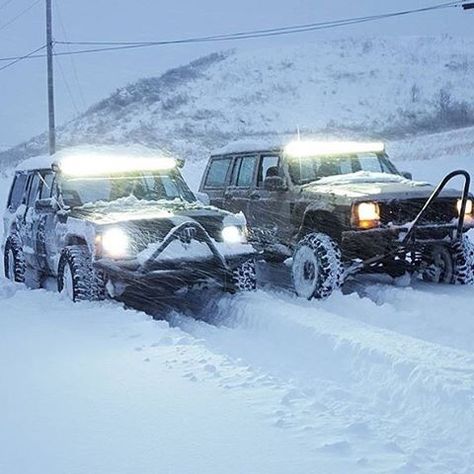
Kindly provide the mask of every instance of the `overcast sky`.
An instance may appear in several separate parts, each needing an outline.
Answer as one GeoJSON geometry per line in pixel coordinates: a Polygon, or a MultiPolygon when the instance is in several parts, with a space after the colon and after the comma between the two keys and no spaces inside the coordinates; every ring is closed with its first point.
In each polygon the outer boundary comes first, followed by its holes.
{"type": "MultiPolygon", "coordinates": [[[[343,1],[325,0],[249,0],[230,1],[220,0],[168,0],[55,0],[55,38],[74,40],[145,40],[168,39],[214,34],[368,15],[437,4],[442,0],[398,0],[393,2],[376,0],[343,1]]],[[[57,103],[57,122],[64,122],[116,89],[141,77],[158,75],[169,68],[218,49],[275,47],[288,42],[308,42],[319,38],[362,35],[458,35],[468,36],[474,34],[474,16],[459,9],[452,9],[415,16],[396,18],[368,24],[274,39],[244,41],[236,43],[175,46],[76,57],[73,64],[69,57],[59,59],[61,63],[56,65],[57,103]],[[67,90],[66,82],[72,91],[70,95],[67,90]]],[[[46,126],[46,86],[44,60],[31,60],[0,72],[0,146],[13,145],[43,131],[46,126]]],[[[35,0],[0,0],[0,57],[13,56],[26,53],[44,44],[44,0],[39,1],[31,10],[9,26],[3,26],[32,4],[35,0]]]]}

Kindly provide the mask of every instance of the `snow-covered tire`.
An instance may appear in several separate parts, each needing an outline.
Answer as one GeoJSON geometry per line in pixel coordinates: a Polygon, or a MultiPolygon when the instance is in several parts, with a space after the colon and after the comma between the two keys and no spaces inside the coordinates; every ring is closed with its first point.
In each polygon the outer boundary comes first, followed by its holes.
{"type": "Polygon", "coordinates": [[[256,267],[256,263],[254,259],[251,259],[244,262],[234,269],[232,273],[232,281],[234,290],[239,292],[246,291],[252,291],[256,289],[257,285],[256,267]]]}
{"type": "Polygon", "coordinates": [[[21,245],[18,239],[12,236],[11,236],[6,239],[4,254],[4,267],[5,277],[17,283],[24,283],[25,281],[26,263],[21,245]]]}
{"type": "Polygon", "coordinates": [[[297,245],[293,256],[292,273],[294,287],[298,296],[308,299],[323,299],[329,297],[335,290],[339,289],[343,281],[343,270],[341,252],[337,243],[326,234],[318,233],[312,233],[305,236],[297,245]]]}
{"type": "Polygon", "coordinates": [[[452,247],[452,253],[455,269],[453,283],[463,285],[474,285],[474,243],[467,236],[463,236],[460,240],[455,242],[452,247]]]}
{"type": "Polygon", "coordinates": [[[466,236],[461,237],[463,238],[450,245],[441,245],[433,246],[430,250],[431,254],[430,257],[431,263],[422,273],[423,280],[434,283],[470,285],[474,285],[474,243],[466,236]]]}
{"type": "Polygon", "coordinates": [[[84,245],[77,245],[67,247],[62,251],[59,263],[57,281],[59,293],[63,292],[74,302],[78,301],[103,299],[105,295],[105,291],[103,278],[94,271],[92,264],[92,259],[88,247],[84,245]]]}

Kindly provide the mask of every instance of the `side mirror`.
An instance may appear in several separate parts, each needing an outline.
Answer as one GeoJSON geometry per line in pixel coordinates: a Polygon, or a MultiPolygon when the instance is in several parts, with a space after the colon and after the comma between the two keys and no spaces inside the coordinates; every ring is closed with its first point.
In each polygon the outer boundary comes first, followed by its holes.
{"type": "Polygon", "coordinates": [[[35,208],[37,211],[46,212],[54,212],[56,209],[56,202],[51,198],[46,198],[44,199],[40,199],[35,202],[35,208]]]}
{"type": "Polygon", "coordinates": [[[211,205],[210,204],[210,199],[208,194],[200,192],[199,191],[196,195],[197,199],[203,204],[207,206],[211,205]]]}
{"type": "Polygon", "coordinates": [[[401,175],[405,178],[412,181],[413,177],[412,173],[408,172],[401,172],[401,175]]]}
{"type": "Polygon", "coordinates": [[[265,190],[270,191],[286,191],[287,189],[287,185],[285,179],[279,176],[270,176],[272,177],[267,177],[265,178],[263,183],[264,187],[265,190]]]}

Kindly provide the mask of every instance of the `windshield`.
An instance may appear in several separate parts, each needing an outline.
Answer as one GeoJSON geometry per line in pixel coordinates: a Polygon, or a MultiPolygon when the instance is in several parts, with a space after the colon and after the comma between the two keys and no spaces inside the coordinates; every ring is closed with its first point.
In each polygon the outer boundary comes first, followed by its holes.
{"type": "Polygon", "coordinates": [[[321,178],[356,173],[362,171],[378,173],[399,174],[395,167],[385,156],[372,153],[364,153],[362,154],[356,154],[336,156],[319,156],[299,158],[295,157],[288,158],[289,170],[293,183],[298,184],[303,184],[320,180],[321,178]]]}
{"type": "Polygon", "coordinates": [[[91,203],[102,202],[111,202],[122,198],[133,197],[139,200],[152,201],[180,199],[189,202],[195,202],[195,197],[177,171],[162,173],[135,173],[122,176],[115,176],[61,179],[61,192],[65,206],[76,207],[91,203]]]}

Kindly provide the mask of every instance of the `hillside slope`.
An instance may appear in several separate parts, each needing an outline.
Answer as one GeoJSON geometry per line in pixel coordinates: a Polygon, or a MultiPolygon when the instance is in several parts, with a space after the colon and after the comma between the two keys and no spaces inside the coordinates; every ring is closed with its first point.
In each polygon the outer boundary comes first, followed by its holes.
{"type": "MultiPolygon", "coordinates": [[[[206,156],[209,150],[237,137],[288,132],[293,133],[299,127],[303,132],[343,135],[381,136],[390,137],[455,128],[474,124],[474,91],[470,85],[474,72],[474,39],[426,38],[405,38],[351,39],[315,42],[303,45],[243,52],[230,51],[213,54],[166,73],[160,77],[144,79],[121,89],[93,107],[81,117],[60,129],[59,142],[61,146],[83,143],[139,142],[150,146],[164,148],[187,158],[206,156]]],[[[11,162],[45,151],[46,136],[40,136],[21,146],[0,154],[0,160],[11,162]]]]}

